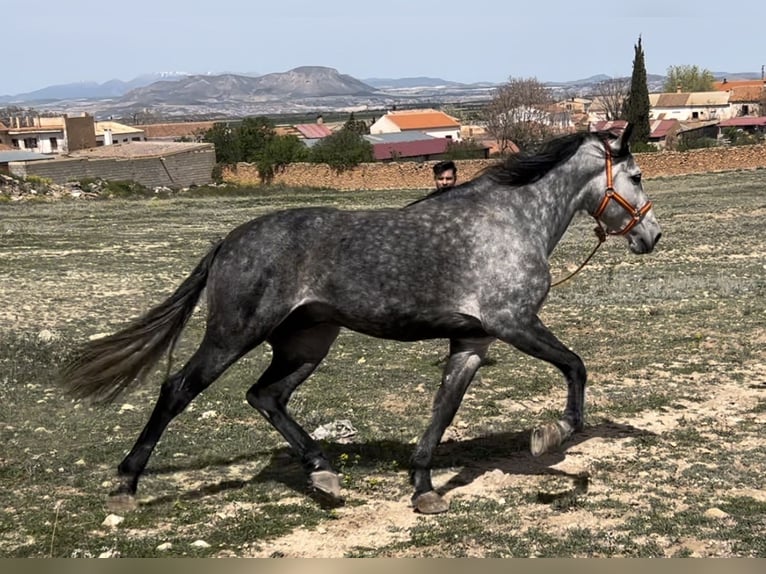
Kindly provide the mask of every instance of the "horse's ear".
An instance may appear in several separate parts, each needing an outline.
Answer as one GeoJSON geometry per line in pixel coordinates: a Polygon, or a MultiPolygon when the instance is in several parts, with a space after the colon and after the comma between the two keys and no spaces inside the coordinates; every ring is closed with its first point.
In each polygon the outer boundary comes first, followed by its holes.
{"type": "Polygon", "coordinates": [[[633,124],[627,123],[617,142],[619,151],[617,155],[622,156],[629,154],[629,145],[630,139],[633,129],[633,124]]]}

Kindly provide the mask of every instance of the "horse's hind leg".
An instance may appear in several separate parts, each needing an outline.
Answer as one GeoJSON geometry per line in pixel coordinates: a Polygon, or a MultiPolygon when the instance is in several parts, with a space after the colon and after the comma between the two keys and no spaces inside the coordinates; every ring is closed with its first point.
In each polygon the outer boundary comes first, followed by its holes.
{"type": "Polygon", "coordinates": [[[580,357],[569,349],[536,317],[525,325],[525,329],[518,329],[502,334],[499,338],[513,345],[521,351],[546,361],[557,367],[565,376],[568,387],[567,401],[563,417],[557,422],[543,425],[532,430],[530,442],[530,451],[536,457],[559,446],[576,431],[582,430],[584,423],[584,408],[587,373],[583,362],[580,357]]]}
{"type": "Polygon", "coordinates": [[[411,459],[412,470],[411,476],[415,489],[412,499],[412,504],[416,511],[426,514],[445,512],[448,508],[447,503],[433,489],[431,477],[431,468],[433,453],[447,428],[453,419],[468,387],[480,365],[493,339],[452,340],[450,344],[449,357],[443,373],[442,383],[438,390],[434,401],[431,420],[424,434],[418,443],[411,459]]]}
{"type": "Polygon", "coordinates": [[[159,396],[153,411],[148,421],[133,447],[118,467],[119,485],[111,494],[108,506],[114,510],[128,510],[136,506],[135,495],[139,479],[145,468],[152,452],[169,423],[200,393],[211,384],[238,358],[247,350],[229,346],[222,347],[206,336],[198,349],[182,369],[167,379],[162,385],[159,396]]]}
{"type": "Polygon", "coordinates": [[[268,368],[246,394],[248,402],[266,418],[300,456],[303,467],[309,477],[311,489],[325,502],[333,504],[341,503],[340,481],[318,444],[289,414],[286,407],[291,395],[300,384],[308,378],[326,355],[340,330],[337,325],[323,324],[282,326],[269,339],[273,351],[272,360],[268,368]]]}

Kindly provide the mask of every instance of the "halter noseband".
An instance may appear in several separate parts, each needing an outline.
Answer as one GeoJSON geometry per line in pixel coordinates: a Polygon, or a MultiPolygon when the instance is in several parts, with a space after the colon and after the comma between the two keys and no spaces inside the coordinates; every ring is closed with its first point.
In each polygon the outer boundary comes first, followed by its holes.
{"type": "Polygon", "coordinates": [[[613,164],[611,151],[609,145],[605,141],[606,172],[607,182],[605,194],[595,212],[591,214],[596,220],[600,227],[602,226],[600,219],[609,204],[610,200],[614,200],[630,214],[632,218],[622,229],[614,231],[604,231],[609,235],[626,235],[635,225],[639,223],[646,214],[652,207],[652,202],[648,201],[639,209],[634,206],[619,194],[613,187],[613,164]]]}

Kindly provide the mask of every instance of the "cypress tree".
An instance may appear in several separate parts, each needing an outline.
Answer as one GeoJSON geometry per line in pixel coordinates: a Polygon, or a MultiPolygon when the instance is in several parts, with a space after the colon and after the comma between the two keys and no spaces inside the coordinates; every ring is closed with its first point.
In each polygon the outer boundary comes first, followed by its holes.
{"type": "Polygon", "coordinates": [[[644,54],[640,36],[635,47],[630,92],[626,102],[625,119],[634,126],[631,137],[631,143],[647,143],[650,135],[650,128],[649,117],[650,105],[647,82],[644,54]]]}

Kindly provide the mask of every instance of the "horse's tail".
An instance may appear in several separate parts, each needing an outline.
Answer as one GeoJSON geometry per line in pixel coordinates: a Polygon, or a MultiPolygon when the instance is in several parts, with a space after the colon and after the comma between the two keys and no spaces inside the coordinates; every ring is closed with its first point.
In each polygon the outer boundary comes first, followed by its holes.
{"type": "Polygon", "coordinates": [[[110,403],[131,385],[142,381],[170,347],[171,351],[192,313],[207,282],[209,269],[221,245],[220,240],[207,254],[170,297],[118,332],[92,341],[81,348],[72,360],[65,364],[61,372],[61,382],[68,394],[76,398],[89,398],[96,403],[110,403]]]}

